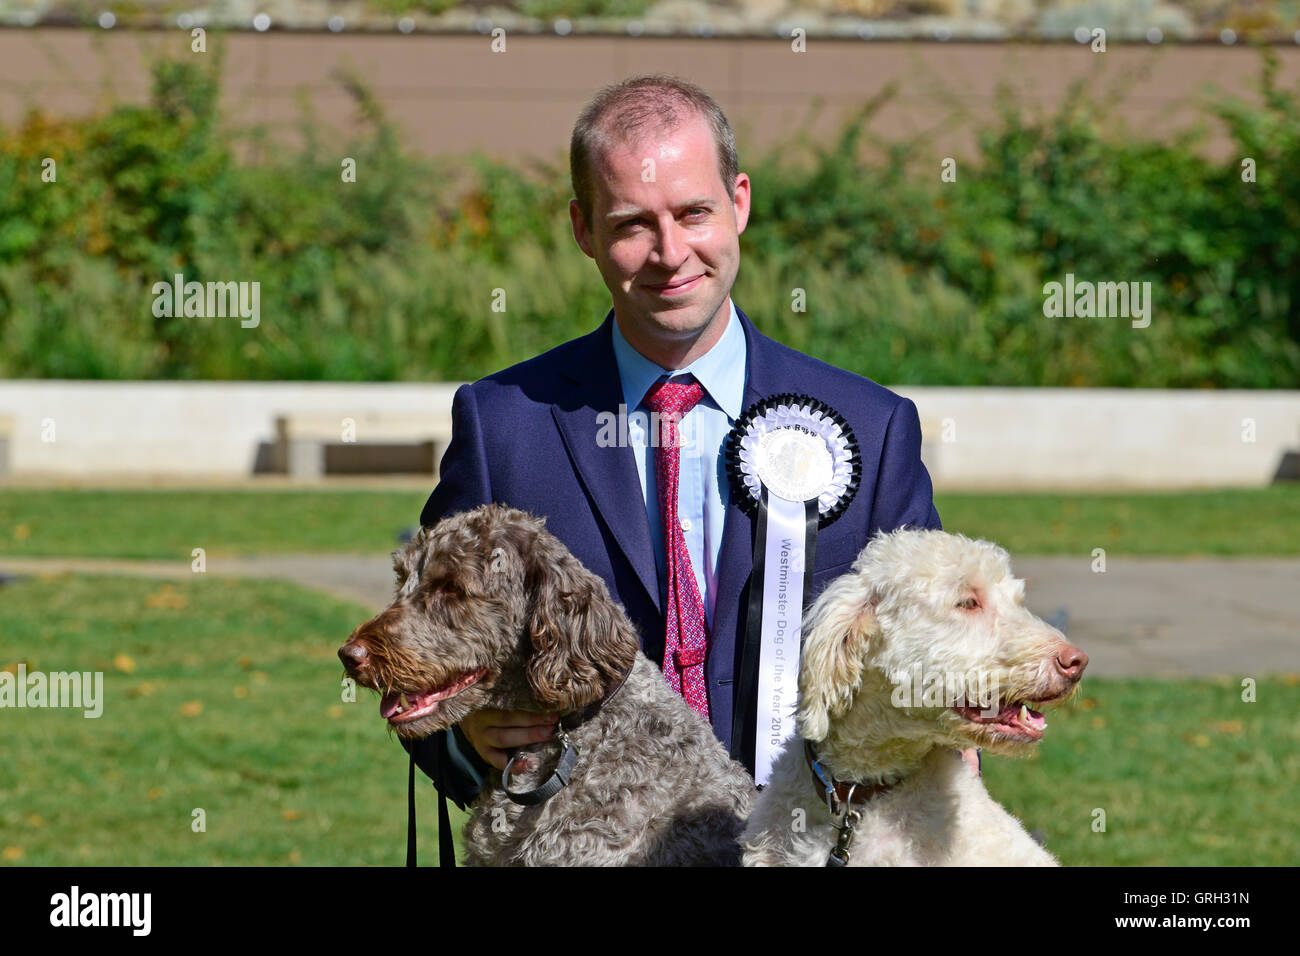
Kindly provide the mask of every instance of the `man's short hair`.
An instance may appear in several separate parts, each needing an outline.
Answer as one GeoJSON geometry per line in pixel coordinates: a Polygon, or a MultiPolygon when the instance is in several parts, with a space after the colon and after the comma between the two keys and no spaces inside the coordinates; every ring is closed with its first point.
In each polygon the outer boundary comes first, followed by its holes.
{"type": "Polygon", "coordinates": [[[570,149],[571,180],[575,196],[588,228],[593,228],[594,189],[592,182],[592,161],[616,144],[636,142],[641,136],[674,131],[695,116],[703,117],[710,124],[722,183],[731,197],[739,169],[734,132],[719,106],[703,89],[681,78],[667,74],[651,74],[631,78],[601,89],[582,111],[573,130],[570,149]]]}

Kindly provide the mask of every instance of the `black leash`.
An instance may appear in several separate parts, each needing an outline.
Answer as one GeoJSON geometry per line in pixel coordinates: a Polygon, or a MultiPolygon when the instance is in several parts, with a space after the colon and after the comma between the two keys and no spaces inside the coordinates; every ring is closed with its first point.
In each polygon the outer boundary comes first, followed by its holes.
{"type": "MultiPolygon", "coordinates": [[[[440,788],[438,792],[439,810],[439,867],[456,867],[454,844],[452,838],[447,799],[440,788]]],[[[415,801],[415,767],[414,748],[411,749],[408,779],[408,830],[406,867],[417,867],[417,831],[415,801]]]]}
{"type": "Polygon", "coordinates": [[[439,790],[439,866],[452,868],[456,866],[455,854],[446,795],[439,790]]]}
{"type": "Polygon", "coordinates": [[[417,867],[416,830],[415,792],[414,786],[415,780],[415,761],[413,747],[410,753],[410,759],[408,779],[408,830],[406,867],[417,867]]]}

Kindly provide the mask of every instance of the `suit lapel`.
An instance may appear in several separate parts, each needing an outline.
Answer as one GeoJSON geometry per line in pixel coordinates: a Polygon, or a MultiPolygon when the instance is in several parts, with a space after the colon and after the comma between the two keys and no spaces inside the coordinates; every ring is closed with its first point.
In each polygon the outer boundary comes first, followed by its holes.
{"type": "Polygon", "coordinates": [[[580,341],[563,373],[577,385],[571,401],[556,404],[551,410],[576,469],[595,506],[655,606],[661,613],[657,570],[651,543],[648,519],[633,451],[624,439],[606,448],[597,443],[604,412],[613,415],[617,427],[619,408],[624,399],[612,343],[612,308],[601,328],[580,341]]]}

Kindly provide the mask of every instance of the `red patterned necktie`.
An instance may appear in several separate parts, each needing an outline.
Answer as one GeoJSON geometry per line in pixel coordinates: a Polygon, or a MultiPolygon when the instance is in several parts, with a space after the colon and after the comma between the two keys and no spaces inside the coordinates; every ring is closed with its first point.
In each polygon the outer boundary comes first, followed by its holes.
{"type": "Polygon", "coordinates": [[[659,417],[660,431],[656,454],[657,492],[663,524],[668,588],[665,612],[666,626],[663,672],[672,689],[683,696],[689,706],[708,721],[709,715],[705,670],[708,638],[704,607],[678,516],[679,449],[678,426],[685,414],[698,403],[704,394],[702,386],[693,380],[680,382],[660,382],[651,387],[643,403],[659,417]]]}

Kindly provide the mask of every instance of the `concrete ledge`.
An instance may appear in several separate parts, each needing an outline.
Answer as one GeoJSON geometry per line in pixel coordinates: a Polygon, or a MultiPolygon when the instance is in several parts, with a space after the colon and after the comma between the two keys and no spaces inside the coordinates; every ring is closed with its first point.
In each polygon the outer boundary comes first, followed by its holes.
{"type": "Polygon", "coordinates": [[[12,476],[18,482],[38,477],[90,481],[101,477],[187,479],[202,482],[236,480],[275,471],[276,417],[290,410],[311,410],[311,414],[340,423],[345,417],[361,421],[371,414],[428,416],[435,422],[449,416],[456,383],[405,384],[331,383],[26,381],[0,380],[0,414],[10,414],[16,423],[11,449],[12,476]]]}
{"type": "MultiPolygon", "coordinates": [[[[1277,475],[1287,453],[1300,450],[1300,391],[1179,391],[1167,390],[902,387],[895,389],[917,403],[922,423],[924,459],[940,489],[1182,488],[1267,485],[1277,475]]],[[[42,479],[86,482],[109,479],[210,482],[237,481],[276,473],[277,419],[302,411],[304,424],[328,422],[327,434],[337,436],[344,418],[355,421],[357,442],[438,441],[437,429],[449,426],[452,398],[459,383],[321,383],[7,381],[0,381],[0,442],[6,416],[11,422],[9,448],[10,478],[17,484],[42,479]]]]}
{"type": "Polygon", "coordinates": [[[14,421],[13,416],[0,412],[0,477],[7,477],[10,473],[10,446],[14,430],[14,421]]]}
{"type": "Polygon", "coordinates": [[[937,485],[946,488],[1126,488],[1240,486],[1265,486],[1273,480],[1287,452],[1300,448],[1300,391],[902,387],[895,390],[916,402],[922,423],[923,457],[937,485]]]}

